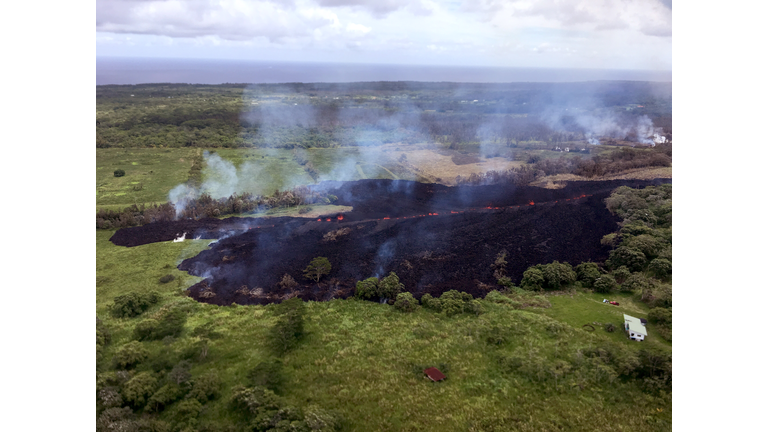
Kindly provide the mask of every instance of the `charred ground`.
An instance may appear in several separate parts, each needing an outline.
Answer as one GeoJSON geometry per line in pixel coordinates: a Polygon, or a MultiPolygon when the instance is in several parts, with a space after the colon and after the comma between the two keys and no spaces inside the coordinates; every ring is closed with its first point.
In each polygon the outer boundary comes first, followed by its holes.
{"type": "Polygon", "coordinates": [[[314,220],[287,217],[266,219],[240,218],[192,220],[151,224],[119,230],[111,239],[116,245],[131,246],[160,241],[170,241],[186,232],[187,238],[219,238],[210,249],[182,262],[178,268],[206,279],[190,288],[190,295],[201,301],[225,305],[234,302],[242,304],[272,303],[294,294],[311,301],[353,296],[356,281],[372,276],[383,276],[394,270],[408,290],[418,297],[426,293],[437,295],[453,288],[478,296],[485,293],[483,284],[494,285],[491,265],[500,251],[507,250],[507,273],[517,283],[528,266],[558,260],[575,264],[585,261],[603,261],[610,250],[599,243],[603,235],[615,231],[618,220],[608,212],[603,201],[617,186],[642,187],[670,182],[666,180],[649,181],[572,182],[562,189],[503,186],[452,187],[403,181],[369,180],[353,182],[326,182],[316,186],[338,196],[338,204],[353,206],[353,210],[342,217],[331,215],[314,220]],[[311,259],[318,256],[327,256],[333,267],[329,275],[319,283],[306,283],[301,273],[311,259]],[[284,274],[290,274],[300,285],[294,289],[282,288],[278,283],[284,274]]]}

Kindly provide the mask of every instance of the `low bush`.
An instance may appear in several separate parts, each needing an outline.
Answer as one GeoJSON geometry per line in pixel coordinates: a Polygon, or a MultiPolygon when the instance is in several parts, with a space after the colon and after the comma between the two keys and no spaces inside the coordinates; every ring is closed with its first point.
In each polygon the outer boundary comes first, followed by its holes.
{"type": "Polygon", "coordinates": [[[421,297],[420,301],[422,306],[428,309],[432,310],[436,312],[442,312],[442,304],[439,298],[436,298],[427,293],[421,297]]]}
{"type": "Polygon", "coordinates": [[[170,282],[174,280],[175,278],[173,275],[169,274],[167,274],[159,279],[159,282],[164,284],[170,282]]]}
{"type": "Polygon", "coordinates": [[[268,389],[276,393],[279,393],[285,379],[283,371],[283,366],[281,361],[274,359],[275,360],[261,362],[248,373],[247,376],[249,380],[254,386],[268,389]]]}
{"type": "Polygon", "coordinates": [[[125,175],[125,171],[122,169],[118,169],[113,172],[114,177],[121,177],[125,175]]]}
{"type": "Polygon", "coordinates": [[[650,310],[648,314],[648,322],[656,324],[663,326],[671,326],[672,322],[672,311],[669,309],[657,307],[650,310]]]}
{"type": "Polygon", "coordinates": [[[526,290],[537,291],[542,290],[545,282],[543,274],[541,270],[533,267],[526,270],[523,274],[523,277],[521,283],[521,287],[526,290]]]}
{"type": "Polygon", "coordinates": [[[465,292],[460,293],[456,290],[450,290],[443,293],[440,298],[441,310],[449,317],[457,315],[466,312],[473,312],[472,307],[470,303],[473,299],[472,295],[465,292]]]}
{"type": "Polygon", "coordinates": [[[398,277],[395,272],[389,272],[391,273],[380,280],[378,287],[378,294],[380,298],[395,299],[404,289],[404,285],[400,282],[398,277]]]}
{"type": "Polygon", "coordinates": [[[144,406],[156,390],[158,382],[156,378],[149,372],[140,372],[130,379],[123,388],[122,393],[123,398],[135,408],[140,408],[144,406]]]}
{"type": "Polygon", "coordinates": [[[645,268],[647,261],[645,254],[639,250],[624,246],[620,246],[610,252],[608,260],[606,261],[606,265],[610,268],[614,268],[616,269],[622,266],[626,266],[631,272],[636,272],[641,271],[645,268]]]}
{"type": "Polygon", "coordinates": [[[648,271],[654,276],[660,279],[665,279],[669,277],[672,273],[672,265],[671,261],[665,258],[656,258],[651,261],[648,266],[648,271]]]}
{"type": "Polygon", "coordinates": [[[583,286],[588,288],[592,287],[594,283],[602,274],[597,264],[593,262],[585,262],[576,266],[575,270],[577,275],[577,280],[581,282],[583,286]]]}
{"type": "Polygon", "coordinates": [[[168,406],[172,404],[183,396],[183,391],[177,384],[166,384],[153,393],[151,397],[148,400],[145,409],[148,412],[159,412],[163,410],[168,406]]]}
{"type": "Polygon", "coordinates": [[[116,367],[122,369],[129,369],[133,367],[147,359],[149,355],[149,351],[138,341],[131,341],[121,347],[113,357],[113,361],[116,367]]]}
{"type": "Polygon", "coordinates": [[[411,312],[415,311],[418,306],[418,301],[414,298],[410,292],[404,292],[397,295],[394,305],[395,308],[403,312],[411,312]]]}
{"type": "Polygon", "coordinates": [[[631,276],[631,272],[629,270],[626,266],[622,266],[612,272],[612,275],[615,279],[618,284],[622,284],[631,276]]]}
{"type": "Polygon", "coordinates": [[[110,311],[113,316],[117,318],[128,318],[137,316],[149,309],[152,305],[157,303],[160,299],[160,295],[156,291],[151,291],[148,293],[142,293],[132,292],[115,297],[114,302],[110,307],[110,311]]]}
{"type": "Polygon", "coordinates": [[[219,396],[221,385],[221,381],[218,375],[215,371],[210,371],[198,377],[194,378],[192,388],[187,395],[187,398],[192,398],[197,400],[202,404],[219,396]]]}
{"type": "Polygon", "coordinates": [[[278,320],[270,330],[269,337],[273,350],[280,356],[292,349],[296,346],[304,334],[304,322],[305,306],[302,300],[297,297],[281,302],[277,307],[278,320]]]}
{"type": "Polygon", "coordinates": [[[180,307],[174,307],[162,313],[158,318],[152,318],[146,319],[136,325],[133,335],[136,340],[159,340],[168,337],[176,337],[180,335],[187,321],[187,315],[180,307]]]}
{"type": "Polygon", "coordinates": [[[605,294],[609,293],[615,289],[617,285],[616,280],[610,275],[603,275],[595,281],[594,286],[595,291],[601,293],[605,294]]]}
{"type": "Polygon", "coordinates": [[[362,281],[357,281],[356,288],[355,297],[366,300],[378,298],[378,294],[379,290],[378,288],[379,282],[378,278],[374,277],[370,277],[362,281]]]}

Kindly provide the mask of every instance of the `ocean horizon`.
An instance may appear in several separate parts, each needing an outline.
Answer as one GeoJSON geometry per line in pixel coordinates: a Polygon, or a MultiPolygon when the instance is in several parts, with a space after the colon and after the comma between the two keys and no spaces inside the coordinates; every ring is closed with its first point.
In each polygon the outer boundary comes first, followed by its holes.
{"type": "Polygon", "coordinates": [[[672,82],[672,71],[640,70],[529,68],[399,65],[379,64],[284,62],[250,61],[239,60],[114,57],[96,56],[96,85],[128,85],[158,83],[214,84],[233,83],[252,84],[269,83],[313,83],[322,82],[331,83],[387,81],[454,82],[465,83],[560,82],[603,81],[641,81],[672,82]]]}

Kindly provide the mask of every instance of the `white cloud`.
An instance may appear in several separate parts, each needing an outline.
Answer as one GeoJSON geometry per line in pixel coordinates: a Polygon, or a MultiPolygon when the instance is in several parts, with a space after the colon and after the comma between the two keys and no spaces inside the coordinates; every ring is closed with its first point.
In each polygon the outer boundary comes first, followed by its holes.
{"type": "Polygon", "coordinates": [[[349,23],[346,28],[347,32],[354,35],[361,36],[362,36],[370,32],[372,29],[361,24],[349,23]]]}
{"type": "Polygon", "coordinates": [[[488,0],[465,0],[462,4],[462,11],[479,14],[482,19],[496,25],[522,23],[526,23],[525,18],[533,18],[528,24],[535,23],[538,17],[539,25],[557,28],[566,28],[601,31],[606,30],[629,29],[651,36],[671,36],[672,18],[671,9],[659,0],[488,0]]]}
{"type": "Polygon", "coordinates": [[[415,2],[403,0],[187,0],[97,0],[97,52],[117,56],[126,42],[123,36],[132,36],[155,49],[152,56],[164,56],[163,51],[177,57],[185,48],[184,55],[235,58],[273,57],[281,59],[365,62],[548,67],[586,67],[576,58],[589,57],[589,67],[616,68],[671,68],[671,10],[658,0],[422,0],[415,2]]]}

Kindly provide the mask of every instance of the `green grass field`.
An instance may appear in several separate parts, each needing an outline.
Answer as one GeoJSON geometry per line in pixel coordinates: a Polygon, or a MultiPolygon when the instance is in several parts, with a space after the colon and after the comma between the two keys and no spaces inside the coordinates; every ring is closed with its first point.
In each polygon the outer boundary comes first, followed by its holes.
{"type": "MultiPolygon", "coordinates": [[[[601,431],[625,430],[640,431],[669,430],[671,426],[671,398],[643,393],[635,382],[608,378],[591,381],[591,369],[563,376],[557,384],[542,368],[542,376],[532,376],[530,372],[510,371],[501,366],[504,358],[523,352],[548,364],[560,358],[569,359],[581,350],[607,343],[619,351],[645,345],[599,329],[593,333],[580,329],[584,322],[616,320],[617,312],[624,310],[643,316],[645,308],[628,297],[618,297],[622,307],[604,305],[596,294],[549,296],[552,308],[516,310],[509,306],[485,302],[486,313],[479,316],[466,314],[450,318],[422,308],[411,314],[402,313],[389,306],[354,300],[306,303],[306,338],[283,358],[285,380],[280,393],[293,406],[315,405],[341,413],[345,421],[345,430],[419,431],[546,430],[601,431]],[[428,366],[440,366],[449,378],[437,384],[424,378],[421,370],[428,366]],[[500,345],[488,344],[486,334],[493,327],[499,327],[507,341],[500,345]],[[575,385],[587,382],[583,389],[575,385]]],[[[119,347],[129,341],[136,323],[171,303],[186,305],[188,320],[183,334],[170,341],[141,342],[150,352],[150,358],[137,369],[146,371],[155,359],[173,355],[198,341],[191,330],[211,323],[220,337],[209,340],[208,355],[191,368],[192,377],[214,370],[222,381],[222,395],[206,404],[198,424],[224,424],[236,421],[226,403],[234,386],[247,383],[247,372],[270,356],[266,341],[270,326],[275,322],[274,305],[221,307],[198,303],[181,295],[183,289],[199,280],[174,268],[183,259],[205,250],[210,240],[156,243],[132,248],[118,247],[109,242],[112,231],[97,231],[97,315],[112,332],[112,341],[105,349],[99,372],[104,373],[111,369],[109,360],[119,347]],[[108,306],[119,293],[160,291],[162,301],[137,318],[114,318],[108,314],[108,306]],[[169,273],[178,279],[162,285],[159,278],[169,273]]],[[[172,422],[173,409],[166,409],[158,417],[172,422]]],[[[663,345],[651,334],[649,344],[663,345]]]]}
{"type": "Polygon", "coordinates": [[[152,149],[133,148],[129,149],[96,149],[96,207],[115,205],[121,208],[136,203],[163,203],[168,201],[168,192],[177,185],[186,181],[192,164],[193,157],[202,151],[198,149],[152,149]],[[118,169],[125,170],[125,177],[115,177],[113,172],[118,169]],[[133,188],[141,186],[141,190],[137,191],[133,188]]]}

